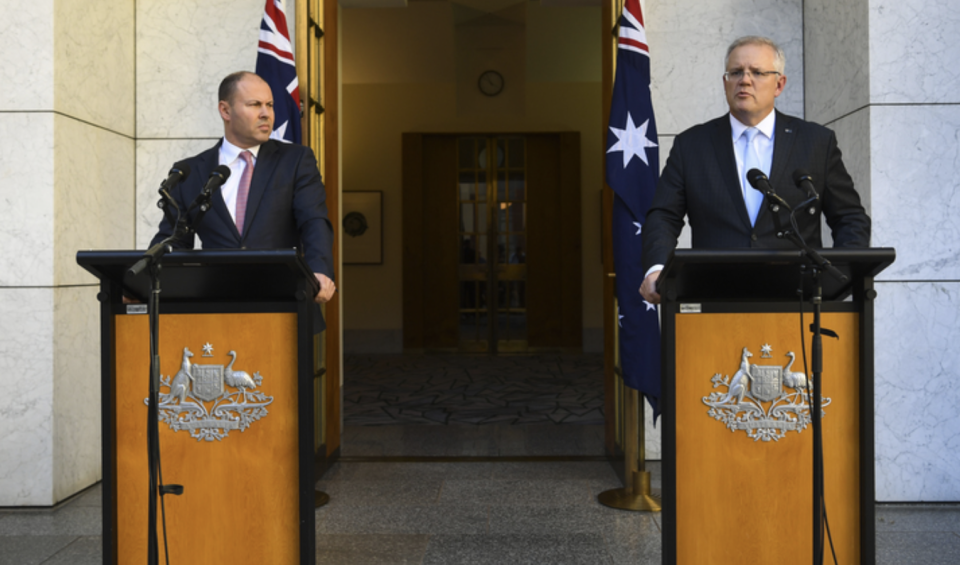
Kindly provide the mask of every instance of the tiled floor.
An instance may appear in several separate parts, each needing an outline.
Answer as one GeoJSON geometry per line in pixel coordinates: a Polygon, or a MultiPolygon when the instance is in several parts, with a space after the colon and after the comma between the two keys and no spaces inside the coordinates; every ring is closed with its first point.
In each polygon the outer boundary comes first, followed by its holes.
{"type": "MultiPolygon", "coordinates": [[[[619,511],[596,504],[595,495],[620,484],[607,462],[494,462],[444,463],[343,462],[335,465],[318,485],[331,495],[331,503],[317,511],[317,563],[341,565],[415,564],[655,564],[660,562],[660,515],[619,511]]],[[[66,564],[89,565],[101,563],[100,487],[96,485],[55,510],[0,510],[0,565],[66,564]]],[[[881,565],[953,565],[960,562],[960,505],[879,505],[877,513],[877,563],[881,565]]]]}

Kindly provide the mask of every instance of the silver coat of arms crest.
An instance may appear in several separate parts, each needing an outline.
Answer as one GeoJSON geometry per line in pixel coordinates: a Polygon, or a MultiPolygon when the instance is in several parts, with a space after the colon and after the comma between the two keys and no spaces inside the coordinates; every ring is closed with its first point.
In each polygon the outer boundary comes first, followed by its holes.
{"type": "MultiPolygon", "coordinates": [[[[726,391],[715,391],[701,400],[709,407],[708,415],[724,423],[733,432],[743,430],[756,441],[777,441],[789,431],[801,432],[811,421],[808,390],[812,390],[812,379],[803,372],[796,372],[791,369],[796,357],[792,351],[785,354],[790,359],[785,366],[751,364],[750,359],[754,355],[744,346],[741,355],[740,366],[732,377],[717,373],[712,377],[713,388],[726,387],[726,391]]],[[[763,347],[763,358],[771,358],[769,345],[763,347]]],[[[832,399],[822,398],[821,410],[830,403],[832,399]]]]}
{"type": "MultiPolygon", "coordinates": [[[[232,358],[228,365],[202,365],[190,363],[194,353],[184,346],[180,370],[172,377],[161,377],[161,393],[158,407],[160,421],[168,424],[173,431],[188,431],[196,440],[219,441],[228,436],[230,430],[244,431],[254,422],[268,415],[267,406],[275,400],[256,388],[262,385],[263,378],[258,371],[252,375],[233,368],[238,356],[234,350],[227,354],[232,358]],[[162,387],[167,387],[168,392],[163,392],[162,387]]],[[[145,399],[143,403],[148,404],[150,399],[145,399]]]]}

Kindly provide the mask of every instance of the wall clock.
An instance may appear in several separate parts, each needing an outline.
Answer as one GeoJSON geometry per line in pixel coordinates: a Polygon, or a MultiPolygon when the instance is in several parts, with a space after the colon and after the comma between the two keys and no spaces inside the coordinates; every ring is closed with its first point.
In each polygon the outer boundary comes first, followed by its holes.
{"type": "Polygon", "coordinates": [[[487,96],[495,96],[501,93],[504,87],[504,78],[498,71],[492,70],[487,70],[482,73],[478,80],[478,85],[480,92],[487,96]]]}

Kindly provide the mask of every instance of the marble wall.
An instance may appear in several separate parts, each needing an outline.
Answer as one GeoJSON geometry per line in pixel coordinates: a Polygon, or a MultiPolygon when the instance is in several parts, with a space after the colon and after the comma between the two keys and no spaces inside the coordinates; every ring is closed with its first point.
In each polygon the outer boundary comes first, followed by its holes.
{"type": "Polygon", "coordinates": [[[0,27],[12,50],[0,63],[0,73],[11,86],[0,92],[0,138],[5,140],[0,155],[0,200],[4,205],[0,237],[16,243],[0,257],[0,386],[6,392],[0,402],[0,506],[51,505],[100,480],[99,330],[95,279],[76,265],[76,251],[85,248],[125,248],[133,244],[133,4],[122,0],[99,0],[82,3],[57,0],[27,5],[7,15],[0,27]]]}
{"type": "Polygon", "coordinates": [[[960,392],[952,383],[960,376],[960,350],[952,346],[960,336],[956,319],[960,274],[960,223],[951,212],[959,205],[957,171],[960,155],[956,136],[960,128],[960,74],[954,63],[960,55],[960,12],[947,0],[847,0],[838,3],[828,0],[806,0],[804,16],[807,51],[807,115],[835,129],[848,166],[868,204],[874,223],[872,245],[897,248],[897,261],[878,278],[876,310],[876,449],[877,499],[881,501],[960,501],[960,453],[954,448],[960,429],[955,416],[960,392]]]}

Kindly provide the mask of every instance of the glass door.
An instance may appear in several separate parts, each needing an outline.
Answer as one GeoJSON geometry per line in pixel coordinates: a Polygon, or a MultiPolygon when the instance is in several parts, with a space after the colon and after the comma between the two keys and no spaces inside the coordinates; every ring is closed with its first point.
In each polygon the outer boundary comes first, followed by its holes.
{"type": "Polygon", "coordinates": [[[519,136],[497,136],[493,137],[463,137],[458,139],[458,182],[457,193],[459,212],[459,277],[460,295],[459,314],[460,350],[495,353],[527,351],[526,277],[526,151],[524,138],[519,136]]]}

